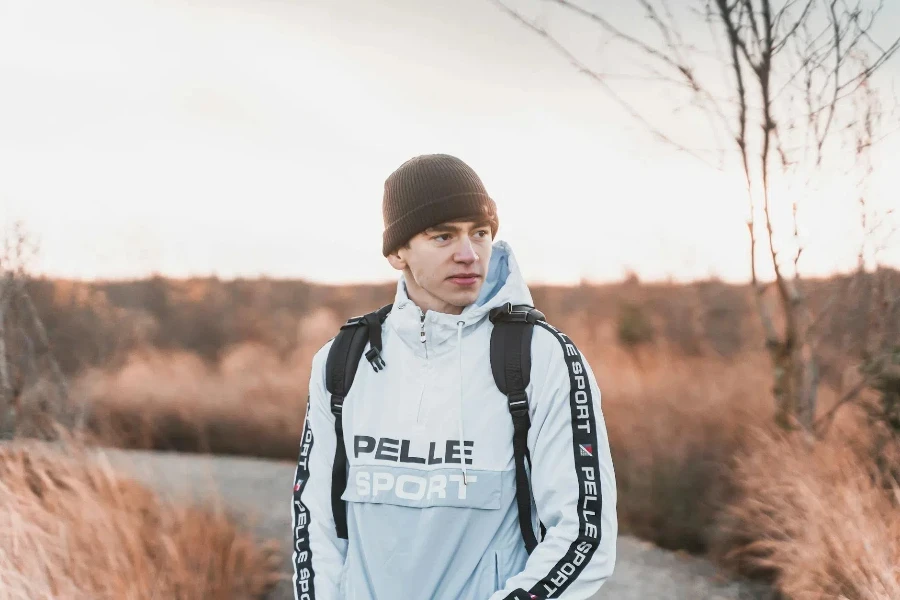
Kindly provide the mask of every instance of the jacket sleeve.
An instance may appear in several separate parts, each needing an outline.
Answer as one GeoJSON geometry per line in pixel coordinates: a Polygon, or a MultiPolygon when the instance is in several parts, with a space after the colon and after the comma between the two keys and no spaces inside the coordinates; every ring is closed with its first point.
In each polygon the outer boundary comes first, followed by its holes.
{"type": "Polygon", "coordinates": [[[529,557],[523,571],[507,580],[504,589],[494,594],[490,600],[549,598],[580,600],[592,597],[613,572],[616,555],[617,524],[615,479],[597,382],[587,362],[569,338],[551,326],[541,323],[534,330],[531,394],[533,412],[528,444],[532,462],[531,483],[538,516],[546,528],[546,534],[529,557]]]}
{"type": "Polygon", "coordinates": [[[330,410],[330,402],[325,385],[325,365],[329,343],[313,357],[307,411],[301,441],[298,462],[294,477],[292,501],[293,568],[294,600],[338,600],[339,582],[346,554],[347,541],[337,537],[332,513],[331,500],[332,469],[336,444],[333,415],[330,410]]]}

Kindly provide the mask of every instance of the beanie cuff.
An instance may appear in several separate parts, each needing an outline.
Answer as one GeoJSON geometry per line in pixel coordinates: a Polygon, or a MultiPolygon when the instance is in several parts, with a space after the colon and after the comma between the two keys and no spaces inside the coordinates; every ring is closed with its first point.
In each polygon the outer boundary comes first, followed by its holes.
{"type": "Polygon", "coordinates": [[[481,192],[465,192],[445,197],[416,207],[388,225],[383,234],[383,255],[386,257],[392,252],[426,229],[443,223],[466,218],[484,218],[491,223],[492,237],[495,237],[499,226],[496,205],[493,199],[481,192]]]}

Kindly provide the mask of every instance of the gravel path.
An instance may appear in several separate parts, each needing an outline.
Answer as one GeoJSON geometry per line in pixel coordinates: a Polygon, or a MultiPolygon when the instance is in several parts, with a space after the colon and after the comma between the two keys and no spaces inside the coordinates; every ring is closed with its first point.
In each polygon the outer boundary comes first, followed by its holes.
{"type": "MultiPolygon", "coordinates": [[[[181,501],[193,501],[205,504],[219,501],[247,526],[255,530],[260,536],[284,540],[285,574],[290,573],[290,489],[294,467],[291,463],[256,459],[137,451],[101,450],[97,457],[106,458],[116,468],[149,485],[164,497],[181,501]]],[[[628,600],[690,600],[705,599],[728,600],[760,600],[768,597],[764,590],[754,589],[747,585],[723,580],[709,562],[656,548],[651,544],[626,536],[619,536],[616,572],[593,600],[613,599],[628,600]]],[[[289,578],[272,595],[270,600],[292,600],[289,578]]]]}

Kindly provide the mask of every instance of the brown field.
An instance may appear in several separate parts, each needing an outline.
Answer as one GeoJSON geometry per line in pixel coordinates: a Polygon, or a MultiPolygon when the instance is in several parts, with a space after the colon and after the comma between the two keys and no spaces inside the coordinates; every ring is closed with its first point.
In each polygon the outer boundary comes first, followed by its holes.
{"type": "Polygon", "coordinates": [[[109,467],[78,456],[67,456],[45,445],[15,444],[0,449],[0,600],[30,600],[58,598],[77,600],[149,600],[153,598],[175,598],[186,600],[215,598],[248,600],[263,598],[276,580],[279,565],[274,543],[262,545],[237,529],[221,511],[170,506],[145,487],[116,476],[109,467]]]}
{"type": "MultiPolygon", "coordinates": [[[[536,305],[581,348],[598,375],[619,487],[619,512],[622,529],[668,548],[707,554],[738,572],[773,581],[788,598],[900,598],[900,497],[895,484],[873,468],[867,427],[854,405],[842,410],[837,424],[825,439],[811,444],[779,433],[772,427],[771,373],[748,288],[711,281],[682,286],[628,282],[607,286],[533,287],[536,305]]],[[[283,281],[154,280],[112,283],[37,282],[35,291],[76,396],[91,405],[90,429],[96,443],[134,447],[295,458],[302,424],[311,357],[345,319],[391,301],[394,286],[333,287],[283,281]]],[[[826,410],[852,381],[867,314],[860,308],[861,282],[838,278],[807,285],[814,306],[832,307],[820,325],[822,373],[820,406],[826,410]]]]}

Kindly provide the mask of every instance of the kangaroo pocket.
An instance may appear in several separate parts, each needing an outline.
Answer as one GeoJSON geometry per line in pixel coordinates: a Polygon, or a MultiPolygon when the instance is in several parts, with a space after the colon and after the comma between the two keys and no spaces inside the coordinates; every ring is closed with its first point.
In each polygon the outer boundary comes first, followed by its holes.
{"type": "Polygon", "coordinates": [[[350,468],[347,486],[341,498],[349,502],[387,504],[417,508],[440,507],[455,507],[475,509],[494,510],[501,508],[503,480],[501,471],[469,470],[465,475],[461,469],[447,468],[429,470],[377,465],[355,465],[350,468]]]}
{"type": "Polygon", "coordinates": [[[469,470],[464,484],[461,468],[443,468],[431,470],[379,465],[353,465],[350,470],[347,486],[342,498],[348,503],[348,529],[351,539],[348,549],[347,597],[356,599],[401,598],[440,600],[484,600],[494,592],[497,579],[495,553],[500,545],[509,543],[509,531],[518,531],[514,500],[514,472],[469,470]]]}

